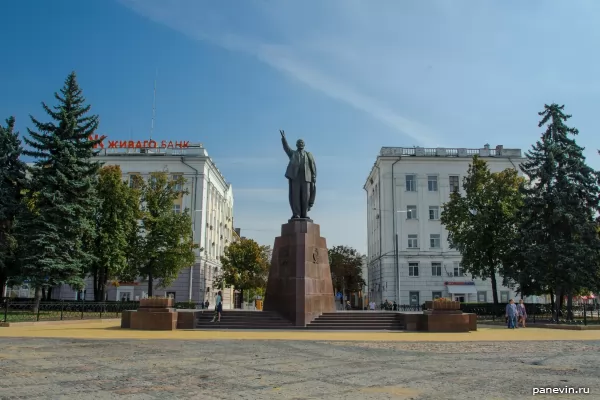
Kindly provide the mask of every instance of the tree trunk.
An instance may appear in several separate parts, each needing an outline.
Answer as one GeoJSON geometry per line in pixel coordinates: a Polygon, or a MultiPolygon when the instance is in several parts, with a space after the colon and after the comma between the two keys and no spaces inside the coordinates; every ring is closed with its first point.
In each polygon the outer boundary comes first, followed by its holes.
{"type": "Polygon", "coordinates": [[[498,316],[498,307],[499,303],[497,287],[497,281],[495,273],[492,273],[490,278],[491,278],[492,289],[493,305],[493,310],[494,316],[498,316]]]}
{"type": "Polygon", "coordinates": [[[561,288],[557,286],[555,289],[555,305],[554,314],[557,324],[560,319],[560,312],[562,304],[562,288],[561,288]]]}
{"type": "Polygon", "coordinates": [[[572,293],[570,290],[567,295],[567,320],[571,321],[571,320],[575,319],[573,317],[573,312],[572,308],[573,304],[573,298],[572,293]]]}
{"type": "Polygon", "coordinates": [[[8,297],[7,294],[6,292],[5,294],[5,288],[7,284],[8,278],[5,274],[1,273],[0,274],[0,297],[8,297]]]}
{"type": "Polygon", "coordinates": [[[107,278],[108,272],[108,268],[106,267],[102,267],[99,271],[97,280],[97,293],[95,290],[95,300],[99,302],[100,302],[104,301],[105,297],[107,278]]]}
{"type": "Polygon", "coordinates": [[[241,301],[240,308],[243,309],[244,307],[244,290],[242,289],[240,289],[240,295],[241,301]]]}
{"type": "Polygon", "coordinates": [[[34,301],[33,310],[32,310],[34,314],[37,314],[39,310],[40,304],[42,297],[42,288],[41,286],[37,286],[35,290],[34,301]]]}
{"type": "Polygon", "coordinates": [[[151,271],[148,275],[148,297],[152,297],[153,295],[153,277],[151,271]]]}
{"type": "Polygon", "coordinates": [[[52,300],[52,292],[53,288],[52,287],[48,287],[46,295],[47,296],[46,299],[47,300],[49,301],[52,300]]]}
{"type": "Polygon", "coordinates": [[[98,292],[98,299],[95,301],[101,302],[105,301],[106,297],[106,283],[101,283],[98,292]]]}
{"type": "Polygon", "coordinates": [[[94,268],[93,271],[93,282],[94,300],[96,301],[100,301],[98,297],[99,288],[98,285],[98,268],[94,268]]]}
{"type": "Polygon", "coordinates": [[[555,304],[554,291],[551,289],[549,289],[548,292],[551,302],[551,307],[553,313],[555,309],[555,304]]]}
{"type": "Polygon", "coordinates": [[[44,286],[42,289],[42,299],[45,300],[47,299],[46,289],[44,286]]]}

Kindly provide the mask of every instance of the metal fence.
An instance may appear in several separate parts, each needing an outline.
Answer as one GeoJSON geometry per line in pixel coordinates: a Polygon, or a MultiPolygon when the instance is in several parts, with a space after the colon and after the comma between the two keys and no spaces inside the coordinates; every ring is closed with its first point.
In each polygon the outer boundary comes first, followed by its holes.
{"type": "MultiPolygon", "coordinates": [[[[527,319],[527,323],[537,323],[546,324],[550,323],[587,325],[592,324],[600,324],[600,304],[581,304],[573,305],[572,310],[572,316],[568,315],[566,307],[563,307],[559,313],[559,318],[557,320],[550,304],[526,304],[527,319]]],[[[506,304],[498,304],[495,308],[493,303],[461,303],[461,310],[466,313],[473,313],[477,315],[477,321],[489,323],[505,323],[505,312],[506,304]]],[[[426,309],[424,305],[396,305],[390,303],[377,306],[376,309],[382,311],[414,312],[423,311],[426,309]]]]}
{"type": "Polygon", "coordinates": [[[44,301],[40,302],[38,309],[35,311],[35,302],[31,299],[12,299],[4,298],[2,301],[2,308],[0,312],[0,322],[27,322],[50,321],[75,320],[92,319],[115,318],[120,318],[122,311],[127,310],[134,310],[138,308],[140,302],[101,302],[79,301],[44,301]]]}
{"type": "MultiPolygon", "coordinates": [[[[594,324],[600,324],[600,305],[596,304],[581,304],[573,305],[570,316],[566,307],[561,308],[557,319],[551,304],[526,304],[527,320],[528,323],[540,323],[545,324],[549,323],[570,324],[579,324],[583,325],[594,324]]],[[[496,308],[492,303],[479,304],[461,304],[461,309],[465,312],[473,313],[477,315],[478,320],[484,322],[505,322],[505,310],[506,304],[499,304],[496,308]]]]}
{"type": "MultiPolygon", "coordinates": [[[[137,310],[140,302],[104,302],[82,301],[42,301],[36,311],[34,299],[15,299],[3,298],[1,303],[0,322],[27,322],[73,320],[112,318],[120,318],[122,312],[126,310],[137,310]]],[[[572,315],[568,317],[566,306],[560,311],[558,320],[556,319],[550,304],[526,304],[527,318],[528,323],[549,323],[572,324],[600,324],[600,304],[574,305],[572,309],[572,315]]],[[[462,303],[461,307],[462,311],[476,314],[478,321],[490,323],[503,323],[506,304],[500,304],[496,307],[490,303],[462,303]]],[[[380,305],[377,309],[386,311],[407,312],[419,312],[425,310],[424,306],[418,305],[393,305],[386,306],[380,305]]],[[[205,305],[194,302],[179,302],[174,305],[176,309],[202,309],[205,305]]]]}

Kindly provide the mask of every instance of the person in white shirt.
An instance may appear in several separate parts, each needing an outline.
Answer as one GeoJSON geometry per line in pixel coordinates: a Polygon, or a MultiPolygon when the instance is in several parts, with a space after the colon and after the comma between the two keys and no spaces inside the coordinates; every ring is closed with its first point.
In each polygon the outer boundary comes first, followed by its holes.
{"type": "Polygon", "coordinates": [[[220,322],[222,311],[222,295],[221,291],[219,291],[215,299],[215,315],[212,321],[210,322],[215,322],[215,320],[218,316],[218,318],[217,322],[220,322]]]}

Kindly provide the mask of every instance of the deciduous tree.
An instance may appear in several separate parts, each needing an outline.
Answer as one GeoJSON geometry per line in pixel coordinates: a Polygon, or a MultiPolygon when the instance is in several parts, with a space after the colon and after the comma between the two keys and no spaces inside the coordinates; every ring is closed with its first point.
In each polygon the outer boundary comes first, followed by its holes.
{"type": "Polygon", "coordinates": [[[17,240],[15,236],[15,222],[25,209],[24,198],[26,187],[26,165],[20,158],[23,151],[18,132],[14,131],[15,118],[11,117],[6,120],[7,127],[0,125],[0,294],[1,294],[9,278],[19,274],[19,270],[16,256],[17,240]]]}
{"type": "Polygon", "coordinates": [[[347,246],[336,246],[331,248],[328,252],[333,284],[335,290],[345,294],[361,291],[365,284],[362,274],[363,256],[354,248],[347,246]]]}
{"type": "Polygon", "coordinates": [[[239,241],[231,243],[225,250],[220,259],[222,265],[220,275],[216,278],[217,287],[232,286],[240,291],[240,295],[243,300],[244,292],[253,291],[260,293],[264,293],[269,272],[270,252],[270,246],[262,246],[252,239],[242,238],[239,241]]]}
{"type": "Polygon", "coordinates": [[[96,259],[91,268],[94,286],[94,296],[96,301],[103,301],[105,297],[105,291],[108,280],[125,275],[129,270],[128,266],[129,240],[131,236],[137,234],[138,221],[141,217],[141,212],[139,199],[140,195],[139,191],[130,187],[128,183],[122,180],[122,172],[119,166],[105,166],[100,170],[96,190],[98,195],[99,203],[95,213],[96,237],[94,243],[94,251],[96,259]]]}
{"type": "Polygon", "coordinates": [[[34,117],[30,117],[36,130],[29,130],[29,138],[23,138],[31,149],[23,153],[35,158],[35,164],[31,170],[31,189],[35,194],[35,213],[29,212],[20,227],[24,250],[21,254],[24,275],[36,288],[35,304],[39,304],[43,287],[50,287],[65,283],[77,288],[84,287],[83,278],[94,258],[87,243],[94,235],[93,213],[96,206],[95,182],[100,165],[94,158],[94,146],[100,141],[91,139],[98,126],[99,120],[97,115],[88,115],[91,106],[86,105],[75,74],[71,73],[67,78],[62,89],[54,95],[58,103],[53,109],[42,102],[43,109],[54,122],[42,122],[34,117]]]}
{"type": "Polygon", "coordinates": [[[491,280],[494,304],[498,305],[497,281],[496,277],[499,272],[503,275],[502,262],[516,235],[516,214],[523,201],[519,189],[523,182],[516,169],[509,168],[499,172],[492,173],[485,161],[478,156],[474,156],[463,182],[465,196],[458,192],[453,192],[450,197],[450,201],[444,204],[440,220],[447,230],[450,247],[459,251],[462,256],[462,269],[474,277],[491,280]]]}
{"type": "MultiPolygon", "coordinates": [[[[148,183],[138,179],[137,184],[141,192],[142,210],[141,227],[136,238],[130,238],[130,243],[137,247],[129,251],[129,257],[137,263],[136,276],[147,277],[148,281],[148,295],[152,296],[155,279],[159,281],[158,286],[165,287],[172,283],[183,268],[193,265],[195,258],[192,227],[192,220],[188,209],[178,212],[174,211],[174,202],[188,192],[183,189],[185,180],[181,175],[174,179],[170,179],[167,171],[151,173],[148,183]]],[[[129,273],[134,274],[131,269],[129,273]]]]}

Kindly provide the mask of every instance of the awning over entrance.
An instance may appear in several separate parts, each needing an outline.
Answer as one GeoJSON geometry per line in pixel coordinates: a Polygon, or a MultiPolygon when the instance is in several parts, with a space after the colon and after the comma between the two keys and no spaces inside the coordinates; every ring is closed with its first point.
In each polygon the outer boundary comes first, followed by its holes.
{"type": "Polygon", "coordinates": [[[477,294],[477,289],[475,285],[474,284],[470,284],[460,285],[452,284],[454,285],[447,285],[448,292],[451,294],[477,294]]]}

